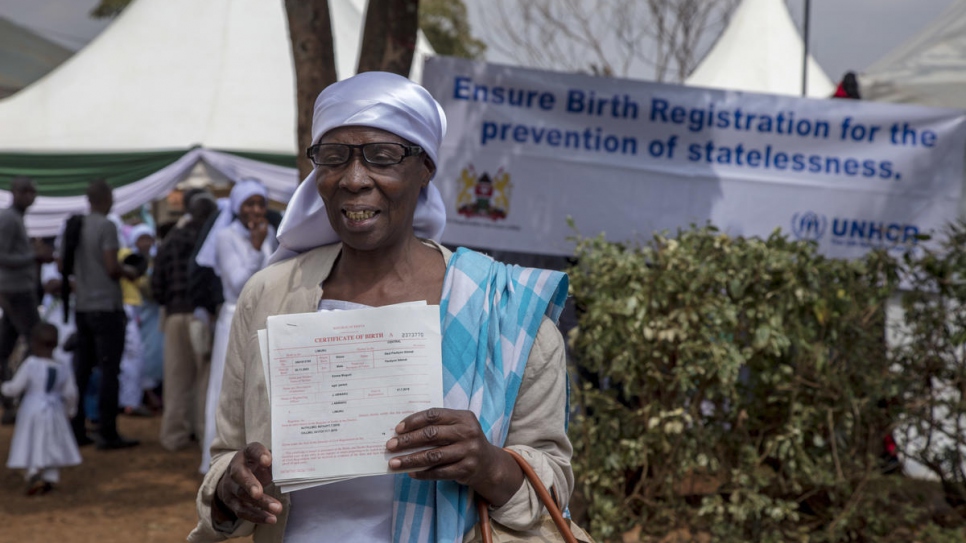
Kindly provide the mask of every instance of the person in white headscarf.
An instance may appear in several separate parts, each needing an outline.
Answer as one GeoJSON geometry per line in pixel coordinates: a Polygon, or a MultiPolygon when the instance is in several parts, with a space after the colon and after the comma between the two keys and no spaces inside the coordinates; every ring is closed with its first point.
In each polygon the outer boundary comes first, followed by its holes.
{"type": "Polygon", "coordinates": [[[229,334],[238,298],[247,281],[257,272],[266,266],[277,245],[275,230],[266,219],[267,203],[267,191],[264,185],[256,179],[246,178],[235,184],[230,193],[230,213],[220,213],[196,258],[198,265],[211,267],[221,279],[224,301],[220,308],[214,331],[205,413],[205,428],[202,451],[202,460],[199,470],[202,474],[207,473],[210,462],[210,446],[215,434],[215,414],[221,389],[229,334]]]}
{"type": "Polygon", "coordinates": [[[316,167],[294,194],[279,229],[279,250],[272,258],[276,262],[254,276],[242,292],[231,331],[209,470],[198,495],[199,522],[188,541],[214,541],[253,534],[255,542],[460,542],[476,522],[476,499],[483,497],[493,506],[492,518],[511,529],[525,529],[538,521],[543,506],[505,446],[524,456],[564,507],[572,491],[571,446],[566,434],[566,369],[563,340],[554,323],[566,297],[567,277],[557,272],[507,266],[465,248],[453,253],[438,243],[445,223],[445,207],[433,183],[446,122],[443,110],[426,89],[398,75],[368,71],[327,87],[316,100],[311,147],[306,151],[316,167]],[[281,494],[272,481],[271,408],[256,335],[270,315],[365,308],[420,301],[441,307],[444,405],[404,418],[387,444],[388,470],[416,472],[364,477],[281,494]]]}
{"type": "Polygon", "coordinates": [[[122,414],[134,416],[151,416],[153,413],[143,405],[144,391],[143,375],[144,369],[144,344],[141,332],[140,310],[145,302],[141,286],[147,279],[143,274],[147,273],[151,253],[155,239],[155,230],[150,226],[144,223],[127,227],[121,233],[124,243],[118,254],[118,260],[139,269],[143,275],[136,280],[120,279],[126,322],[124,346],[119,375],[119,404],[122,414]]]}

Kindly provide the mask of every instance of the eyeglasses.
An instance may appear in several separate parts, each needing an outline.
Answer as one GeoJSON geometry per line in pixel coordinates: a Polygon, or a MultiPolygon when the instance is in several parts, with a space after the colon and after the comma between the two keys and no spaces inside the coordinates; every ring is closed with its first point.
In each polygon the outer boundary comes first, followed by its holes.
{"type": "Polygon", "coordinates": [[[379,166],[389,166],[399,164],[407,157],[421,154],[424,150],[419,146],[385,142],[375,142],[357,145],[334,143],[315,144],[307,149],[306,154],[316,166],[339,166],[348,162],[352,157],[354,149],[361,149],[363,157],[366,163],[379,166]]]}

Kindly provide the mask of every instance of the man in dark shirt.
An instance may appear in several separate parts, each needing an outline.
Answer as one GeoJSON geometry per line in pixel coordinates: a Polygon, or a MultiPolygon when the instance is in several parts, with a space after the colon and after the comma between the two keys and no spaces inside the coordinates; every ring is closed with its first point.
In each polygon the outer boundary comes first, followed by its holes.
{"type": "MultiPolygon", "coordinates": [[[[87,194],[91,211],[84,217],[78,245],[74,251],[74,267],[77,337],[76,377],[79,390],[86,391],[91,372],[95,366],[101,369],[101,381],[99,395],[99,437],[96,441],[98,449],[118,449],[138,445],[139,441],[122,437],[117,430],[119,384],[118,379],[125,340],[126,316],[123,309],[122,295],[119,281],[121,277],[134,280],[142,274],[136,269],[118,262],[118,241],[117,228],[107,216],[113,204],[112,188],[105,180],[95,180],[88,185],[87,194]]],[[[79,444],[90,443],[85,428],[85,409],[80,401],[76,415],[72,420],[74,431],[79,444]]]]}
{"type": "MultiPolygon", "coordinates": [[[[24,214],[35,200],[37,192],[34,182],[27,177],[16,177],[11,183],[12,206],[0,211],[0,307],[3,311],[3,316],[0,320],[0,383],[11,378],[8,364],[19,337],[28,337],[28,333],[40,319],[38,312],[38,264],[53,261],[52,249],[45,244],[33,242],[28,238],[24,222],[24,214]]],[[[2,424],[14,424],[16,414],[12,400],[5,398],[3,404],[2,424]]]]}
{"type": "Polygon", "coordinates": [[[158,250],[152,282],[152,290],[157,301],[165,310],[164,330],[165,340],[164,350],[163,401],[164,408],[160,436],[161,445],[172,452],[189,446],[192,434],[199,437],[203,435],[203,418],[208,368],[202,357],[193,350],[189,332],[194,306],[189,291],[189,265],[201,228],[217,208],[214,198],[207,192],[195,193],[187,203],[191,219],[181,227],[173,230],[158,250]]]}

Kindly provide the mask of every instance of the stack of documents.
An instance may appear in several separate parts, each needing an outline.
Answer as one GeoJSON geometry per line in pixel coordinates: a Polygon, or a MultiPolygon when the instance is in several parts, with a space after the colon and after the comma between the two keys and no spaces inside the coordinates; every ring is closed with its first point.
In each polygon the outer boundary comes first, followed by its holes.
{"type": "Polygon", "coordinates": [[[272,430],[273,480],[283,493],[358,477],[392,473],[387,464],[391,456],[385,447],[399,422],[410,414],[443,404],[441,343],[439,307],[419,303],[352,310],[271,316],[267,319],[267,330],[259,330],[259,344],[271,402],[272,430]]]}

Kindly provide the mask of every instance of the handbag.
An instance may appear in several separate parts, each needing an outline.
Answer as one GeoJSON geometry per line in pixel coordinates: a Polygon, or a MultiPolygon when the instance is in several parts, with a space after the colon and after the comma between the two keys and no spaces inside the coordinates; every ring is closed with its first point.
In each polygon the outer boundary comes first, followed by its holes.
{"type": "Polygon", "coordinates": [[[477,497],[477,507],[480,520],[478,525],[464,537],[464,543],[558,542],[575,543],[595,543],[594,539],[569,518],[565,518],[548,490],[544,487],[537,474],[525,459],[515,450],[503,449],[512,456],[521,468],[528,481],[535,490],[548,512],[534,527],[526,531],[512,530],[489,518],[489,504],[481,498],[477,497]]]}

